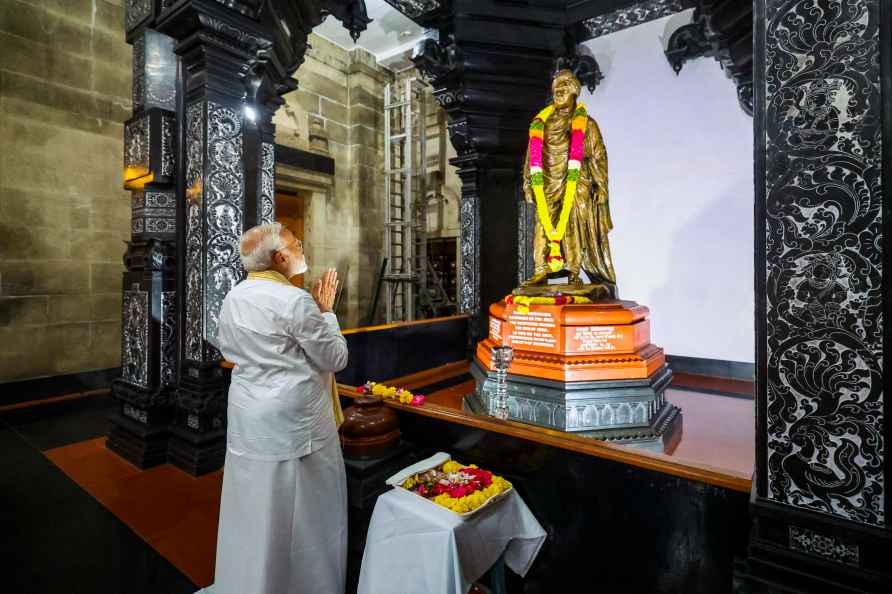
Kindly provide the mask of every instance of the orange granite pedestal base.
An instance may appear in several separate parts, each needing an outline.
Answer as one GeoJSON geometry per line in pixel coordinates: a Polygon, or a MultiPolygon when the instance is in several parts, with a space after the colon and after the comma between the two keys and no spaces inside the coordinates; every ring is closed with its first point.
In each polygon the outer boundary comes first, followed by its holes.
{"type": "Polygon", "coordinates": [[[490,306],[489,336],[478,344],[472,372],[477,381],[477,390],[469,405],[480,412],[494,411],[496,376],[492,358],[493,347],[512,346],[514,358],[507,372],[509,419],[615,441],[624,441],[663,451],[680,435],[681,417],[679,409],[666,402],[663,394],[672,377],[661,348],[650,343],[649,309],[630,301],[606,301],[588,304],[536,305],[522,306],[501,301],[490,306]]]}

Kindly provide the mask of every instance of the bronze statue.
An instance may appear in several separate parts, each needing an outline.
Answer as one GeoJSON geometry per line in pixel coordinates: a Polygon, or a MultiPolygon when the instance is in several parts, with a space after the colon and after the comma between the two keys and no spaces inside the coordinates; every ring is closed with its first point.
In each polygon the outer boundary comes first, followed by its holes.
{"type": "Polygon", "coordinates": [[[593,298],[616,298],[616,280],[608,239],[612,224],[609,206],[607,153],[598,125],[576,101],[581,89],[580,82],[570,70],[560,70],[552,81],[553,103],[537,115],[530,127],[530,138],[523,169],[523,188],[526,201],[537,205],[537,218],[534,245],[535,273],[514,292],[519,295],[546,295],[559,292],[572,295],[586,295],[593,298]],[[568,277],[564,283],[554,284],[559,277],[568,277]],[[551,221],[543,221],[545,207],[551,221]],[[574,133],[579,135],[575,146],[572,140],[574,133]],[[566,190],[572,192],[575,181],[575,193],[565,196],[566,190]]]}

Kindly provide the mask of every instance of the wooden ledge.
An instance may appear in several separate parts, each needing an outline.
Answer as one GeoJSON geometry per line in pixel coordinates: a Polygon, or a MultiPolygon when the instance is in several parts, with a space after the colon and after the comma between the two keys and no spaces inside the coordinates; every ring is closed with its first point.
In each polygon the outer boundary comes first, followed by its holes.
{"type": "MultiPolygon", "coordinates": [[[[749,493],[751,488],[751,477],[740,472],[678,459],[671,456],[643,451],[540,427],[471,414],[464,411],[431,403],[418,407],[387,400],[386,405],[398,410],[511,436],[588,455],[595,456],[678,477],[697,481],[740,492],[749,493]]],[[[338,384],[339,393],[344,397],[355,398],[359,396],[354,386],[338,384]]]]}

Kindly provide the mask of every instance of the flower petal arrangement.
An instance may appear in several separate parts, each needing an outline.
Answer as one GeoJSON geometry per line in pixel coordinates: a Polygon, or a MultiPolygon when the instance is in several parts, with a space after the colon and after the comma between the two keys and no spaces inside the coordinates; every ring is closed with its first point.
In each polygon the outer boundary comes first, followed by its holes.
{"type": "Polygon", "coordinates": [[[453,460],[449,460],[439,466],[414,474],[403,481],[400,487],[427,499],[460,515],[468,514],[487,504],[491,500],[512,489],[511,483],[489,471],[481,469],[474,465],[464,465],[453,460]]]}
{"type": "Polygon", "coordinates": [[[592,303],[591,299],[586,297],[569,295],[558,294],[553,296],[531,296],[509,295],[505,298],[505,302],[510,305],[511,304],[517,305],[517,308],[520,313],[529,313],[529,305],[554,305],[579,304],[592,303]]]}
{"type": "Polygon", "coordinates": [[[413,406],[420,406],[424,404],[426,400],[426,396],[418,394],[414,394],[405,388],[399,388],[387,386],[383,384],[371,381],[367,381],[364,385],[357,388],[358,393],[366,395],[376,396],[382,399],[393,399],[398,401],[403,404],[407,404],[413,406]]]}

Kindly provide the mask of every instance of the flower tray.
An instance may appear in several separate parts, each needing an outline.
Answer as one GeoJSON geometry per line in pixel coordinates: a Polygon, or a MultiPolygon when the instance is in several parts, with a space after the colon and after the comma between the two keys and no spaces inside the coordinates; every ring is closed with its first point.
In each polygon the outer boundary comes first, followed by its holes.
{"type": "Polygon", "coordinates": [[[444,508],[461,518],[466,519],[476,514],[481,510],[489,507],[508,496],[513,489],[512,484],[499,477],[470,465],[466,466],[453,461],[448,454],[440,452],[427,459],[412,465],[390,477],[386,483],[397,489],[424,500],[439,508],[444,508]],[[446,493],[447,497],[430,498],[418,493],[414,488],[406,488],[407,481],[414,480],[419,476],[432,470],[442,470],[447,463],[451,467],[461,467],[455,472],[463,474],[467,471],[491,476],[491,481],[486,487],[473,491],[466,496],[455,498],[446,493]]]}

